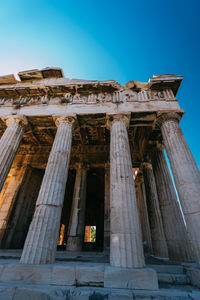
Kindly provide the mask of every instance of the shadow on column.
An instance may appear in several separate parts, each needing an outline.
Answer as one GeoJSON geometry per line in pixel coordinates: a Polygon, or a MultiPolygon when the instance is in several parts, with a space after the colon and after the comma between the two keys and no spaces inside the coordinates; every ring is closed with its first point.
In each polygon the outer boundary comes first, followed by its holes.
{"type": "Polygon", "coordinates": [[[37,198],[42,180],[44,174],[44,170],[28,167],[28,169],[25,178],[22,183],[14,201],[14,205],[11,212],[8,222],[8,225],[3,237],[2,242],[2,248],[7,249],[22,249],[24,244],[25,240],[33,215],[37,198]]]}

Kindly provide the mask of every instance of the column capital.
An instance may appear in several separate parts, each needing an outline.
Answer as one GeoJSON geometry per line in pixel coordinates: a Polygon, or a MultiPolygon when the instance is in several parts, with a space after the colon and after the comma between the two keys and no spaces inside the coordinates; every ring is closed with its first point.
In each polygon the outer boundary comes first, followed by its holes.
{"type": "Polygon", "coordinates": [[[141,164],[141,168],[144,169],[151,169],[152,171],[152,164],[149,162],[144,162],[141,164]]]}
{"type": "Polygon", "coordinates": [[[116,122],[123,122],[125,125],[127,129],[129,127],[130,119],[131,114],[129,113],[122,113],[116,114],[118,113],[114,113],[112,114],[107,114],[107,120],[106,125],[107,129],[109,129],[110,130],[113,123],[116,122]]]}
{"type": "Polygon", "coordinates": [[[181,117],[178,113],[174,112],[166,112],[168,113],[164,112],[166,113],[158,113],[157,116],[157,124],[160,128],[161,127],[163,123],[169,120],[175,120],[179,122],[180,122],[181,118],[181,117]]]}
{"type": "Polygon", "coordinates": [[[157,142],[155,146],[155,150],[159,150],[164,151],[165,147],[163,143],[157,142]]]}
{"type": "Polygon", "coordinates": [[[57,127],[61,124],[68,124],[72,126],[73,128],[77,123],[77,118],[76,114],[66,114],[62,115],[53,115],[53,118],[55,123],[57,127]]]}
{"type": "Polygon", "coordinates": [[[27,127],[28,123],[27,118],[23,115],[10,115],[12,116],[8,116],[1,119],[6,123],[7,126],[11,125],[15,125],[15,124],[21,127],[27,127]]]}
{"type": "Polygon", "coordinates": [[[89,164],[83,162],[79,162],[74,164],[74,168],[77,170],[82,170],[80,169],[87,170],[89,169],[89,164]]]}

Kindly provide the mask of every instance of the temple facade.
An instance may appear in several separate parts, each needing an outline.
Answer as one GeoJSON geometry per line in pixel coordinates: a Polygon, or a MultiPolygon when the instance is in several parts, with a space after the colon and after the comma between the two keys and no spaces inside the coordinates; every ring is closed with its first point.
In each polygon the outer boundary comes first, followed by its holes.
{"type": "MultiPolygon", "coordinates": [[[[12,75],[0,77],[0,249],[21,249],[21,256],[19,264],[28,266],[54,264],[58,252],[101,252],[110,254],[103,286],[113,287],[112,278],[116,269],[129,277],[137,271],[143,279],[143,288],[156,290],[158,286],[157,273],[152,269],[147,267],[145,260],[148,256],[166,259],[178,263],[196,263],[197,271],[200,264],[200,181],[199,170],[181,130],[179,123],[184,113],[177,101],[176,95],[182,80],[182,76],[168,75],[153,76],[147,83],[131,80],[123,86],[115,81],[94,81],[65,78],[61,69],[57,68],[45,68],[47,69],[19,72],[19,81],[12,75]],[[168,157],[171,171],[167,162],[168,157]]],[[[116,287],[126,287],[117,279],[117,274],[115,278],[116,287]]],[[[128,288],[142,288],[135,283],[128,288]]]]}

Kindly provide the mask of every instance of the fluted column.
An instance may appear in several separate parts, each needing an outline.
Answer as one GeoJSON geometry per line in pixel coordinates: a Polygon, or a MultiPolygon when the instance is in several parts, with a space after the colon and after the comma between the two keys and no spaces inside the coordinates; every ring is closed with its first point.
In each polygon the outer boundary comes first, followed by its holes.
{"type": "Polygon", "coordinates": [[[72,132],[76,119],[75,115],[65,116],[55,117],[55,121],[58,128],[48,161],[38,197],[34,214],[25,243],[20,263],[37,264],[42,264],[53,263],[55,259],[56,250],[58,239],[62,206],[63,204],[69,164],[71,151],[72,137],[72,132]]]}
{"type": "Polygon", "coordinates": [[[200,263],[200,173],[198,168],[187,143],[180,128],[179,123],[180,117],[175,113],[167,113],[160,116],[158,120],[161,130],[165,146],[176,186],[186,222],[188,231],[192,242],[195,258],[199,265],[200,263]]]}
{"type": "Polygon", "coordinates": [[[85,213],[86,200],[86,196],[87,174],[87,167],[82,164],[78,164],[76,171],[76,176],[74,188],[73,198],[72,203],[71,214],[69,224],[68,236],[67,245],[67,250],[71,250],[76,251],[82,250],[82,246],[84,238],[85,213]]]}
{"type": "Polygon", "coordinates": [[[110,195],[110,211],[111,209],[110,222],[111,237],[110,248],[110,264],[114,266],[130,268],[137,267],[144,267],[144,255],[143,251],[141,230],[139,220],[134,182],[132,168],[132,164],[127,130],[126,128],[129,123],[129,115],[119,114],[121,115],[108,115],[108,127],[110,130],[110,195]]]}
{"type": "Polygon", "coordinates": [[[168,251],[170,260],[175,261],[191,261],[192,257],[191,246],[189,242],[189,238],[187,234],[186,229],[177,199],[175,191],[169,171],[162,147],[163,146],[159,145],[158,146],[154,153],[153,165],[154,169],[153,168],[156,181],[158,195],[161,213],[163,222],[164,230],[168,247],[168,251]]]}
{"type": "Polygon", "coordinates": [[[3,135],[0,140],[0,191],[1,191],[7,176],[9,172],[19,146],[24,133],[25,128],[27,124],[27,119],[23,116],[10,116],[4,119],[4,120],[7,126],[7,127],[3,135]]]}
{"type": "Polygon", "coordinates": [[[139,173],[138,173],[135,181],[136,185],[136,192],[138,199],[138,204],[140,217],[140,221],[142,230],[143,241],[147,244],[145,246],[146,250],[150,253],[153,253],[151,235],[148,213],[146,201],[146,194],[144,184],[144,180],[141,172],[139,173]]]}
{"type": "Polygon", "coordinates": [[[109,250],[110,248],[110,165],[111,164],[107,163],[105,165],[105,189],[104,206],[104,250],[109,250]]]}
{"type": "Polygon", "coordinates": [[[143,167],[144,180],[145,184],[148,212],[151,232],[152,244],[154,255],[161,257],[168,257],[168,252],[165,235],[163,227],[162,219],[159,205],[156,184],[152,168],[152,165],[149,163],[143,163],[142,167],[143,167]]]}

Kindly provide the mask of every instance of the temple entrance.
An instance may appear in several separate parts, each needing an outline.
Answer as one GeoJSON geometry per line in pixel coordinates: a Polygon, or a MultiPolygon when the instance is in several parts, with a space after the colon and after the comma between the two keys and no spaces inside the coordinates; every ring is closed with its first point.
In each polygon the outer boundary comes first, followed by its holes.
{"type": "Polygon", "coordinates": [[[7,229],[4,235],[2,243],[2,247],[6,249],[22,249],[27,235],[28,231],[35,209],[35,205],[40,188],[44,173],[44,170],[40,169],[32,168],[29,165],[25,174],[24,179],[14,201],[14,206],[10,215],[7,229]]]}
{"type": "Polygon", "coordinates": [[[70,215],[72,203],[73,194],[74,190],[74,186],[76,174],[76,170],[69,170],[68,175],[67,183],[66,185],[65,194],[62,212],[61,219],[60,228],[60,232],[58,241],[57,250],[63,251],[61,250],[66,250],[66,246],[68,237],[68,230],[70,215]]]}
{"type": "Polygon", "coordinates": [[[104,188],[105,184],[104,179],[105,173],[103,168],[93,168],[88,171],[87,176],[87,180],[86,203],[85,226],[85,233],[83,246],[83,250],[102,251],[104,246],[104,188]]]}

